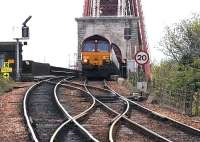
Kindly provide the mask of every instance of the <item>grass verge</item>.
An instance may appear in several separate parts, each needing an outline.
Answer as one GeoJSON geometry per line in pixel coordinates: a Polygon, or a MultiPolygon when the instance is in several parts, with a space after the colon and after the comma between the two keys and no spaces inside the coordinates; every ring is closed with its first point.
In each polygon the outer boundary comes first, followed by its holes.
{"type": "Polygon", "coordinates": [[[6,80],[0,77],[0,95],[4,94],[4,93],[9,91],[15,86],[15,82],[12,80],[6,80]]]}

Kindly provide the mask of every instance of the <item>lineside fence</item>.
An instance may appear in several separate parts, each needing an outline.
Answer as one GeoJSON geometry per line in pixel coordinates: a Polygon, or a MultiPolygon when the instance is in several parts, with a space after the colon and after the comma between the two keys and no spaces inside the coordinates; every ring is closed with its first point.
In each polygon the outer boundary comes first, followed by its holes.
{"type": "Polygon", "coordinates": [[[160,88],[153,92],[158,96],[158,103],[162,106],[170,108],[175,110],[181,113],[191,116],[199,116],[200,114],[200,90],[197,92],[192,92],[191,90],[187,89],[182,89],[173,91],[169,91],[166,89],[160,88]]]}
{"type": "MultiPolygon", "coordinates": [[[[200,90],[196,91],[197,92],[193,91],[196,89],[186,88],[181,88],[178,90],[169,90],[165,84],[165,82],[159,81],[156,84],[153,80],[150,84],[149,82],[148,85],[147,92],[152,95],[155,96],[155,100],[160,106],[169,108],[186,115],[191,116],[200,116],[200,90]]],[[[136,83],[138,79],[137,76],[138,75],[132,74],[129,77],[129,81],[132,85],[132,88],[134,92],[136,89],[136,83]]]]}

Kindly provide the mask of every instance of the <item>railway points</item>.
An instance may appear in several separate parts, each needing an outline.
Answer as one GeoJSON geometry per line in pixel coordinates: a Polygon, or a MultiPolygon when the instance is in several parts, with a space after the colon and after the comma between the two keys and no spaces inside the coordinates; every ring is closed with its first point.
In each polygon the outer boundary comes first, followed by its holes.
{"type": "MultiPolygon", "coordinates": [[[[117,113],[111,109],[111,108],[104,104],[100,101],[97,99],[98,103],[99,103],[101,104],[97,106],[101,107],[100,106],[104,108],[108,114],[108,112],[111,113],[115,113],[115,117],[113,118],[115,118],[120,114],[118,113],[117,113]]],[[[97,126],[98,128],[98,125],[100,125],[101,126],[103,125],[99,124],[97,123],[99,122],[97,122],[96,126],[97,124],[96,128],[97,126]]],[[[102,95],[104,91],[105,94],[105,90],[101,93],[102,95]]],[[[114,119],[111,121],[109,122],[112,123],[114,119]]],[[[108,140],[105,141],[108,141],[109,140],[108,136],[107,137],[108,140]]],[[[106,121],[104,120],[104,118],[102,122],[106,121]]],[[[97,93],[93,93],[91,94],[96,94],[97,93]]],[[[103,116],[99,116],[100,118],[103,116]]],[[[94,132],[93,132],[94,134],[97,130],[94,132]]],[[[98,130],[101,131],[103,130],[98,130]]],[[[98,84],[97,82],[96,84],[98,84]]],[[[110,126],[109,124],[108,126],[110,126]]],[[[102,82],[101,83],[102,85],[102,82]]],[[[90,88],[91,88],[91,87],[90,86],[90,88]]],[[[89,88],[89,90],[90,90],[90,89],[89,88]]],[[[107,91],[107,93],[108,93],[108,92],[107,91]]],[[[96,96],[97,95],[95,95],[95,96],[96,96]]],[[[100,111],[100,110],[99,109],[99,111],[100,111]]],[[[106,118],[106,120],[107,120],[107,119],[106,118]]],[[[91,124],[90,123],[90,125],[91,125],[91,124]]],[[[92,124],[92,126],[93,126],[93,125],[92,124]]],[[[89,126],[88,125],[88,127],[89,127],[89,126]]],[[[99,128],[99,129],[100,129],[101,128],[99,128]]],[[[107,131],[108,131],[108,130],[107,129],[107,131]]],[[[104,131],[104,133],[105,133],[105,132],[104,131]]],[[[105,138],[105,137],[104,136],[104,138],[105,138]]]]}

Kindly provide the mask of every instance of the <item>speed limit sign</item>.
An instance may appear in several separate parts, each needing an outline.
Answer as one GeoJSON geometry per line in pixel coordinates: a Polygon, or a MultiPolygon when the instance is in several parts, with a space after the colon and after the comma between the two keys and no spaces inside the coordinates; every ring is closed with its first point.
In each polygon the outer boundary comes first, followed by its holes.
{"type": "Polygon", "coordinates": [[[149,54],[145,51],[141,51],[137,52],[135,56],[135,60],[138,64],[142,65],[146,64],[149,60],[149,54]]]}

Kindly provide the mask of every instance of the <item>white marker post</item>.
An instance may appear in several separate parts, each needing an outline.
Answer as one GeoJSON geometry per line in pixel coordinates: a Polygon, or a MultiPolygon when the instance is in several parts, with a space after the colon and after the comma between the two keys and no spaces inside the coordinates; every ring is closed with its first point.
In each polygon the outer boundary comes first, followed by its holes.
{"type": "MultiPolygon", "coordinates": [[[[137,64],[143,66],[148,63],[149,59],[149,54],[145,51],[138,51],[135,55],[135,60],[137,64]]],[[[138,79],[140,80],[136,83],[140,86],[141,86],[143,87],[138,87],[139,91],[140,89],[142,93],[144,91],[144,87],[143,86],[145,85],[142,85],[147,83],[143,80],[144,78],[142,80],[138,79]]]]}
{"type": "MultiPolygon", "coordinates": [[[[145,51],[138,51],[135,55],[135,60],[138,64],[139,65],[143,66],[144,65],[147,63],[148,63],[149,59],[149,54],[145,51]]],[[[142,82],[141,80],[137,82],[137,89],[140,90],[141,94],[142,96],[143,94],[143,93],[147,91],[147,82],[143,81],[142,82]]]]}

